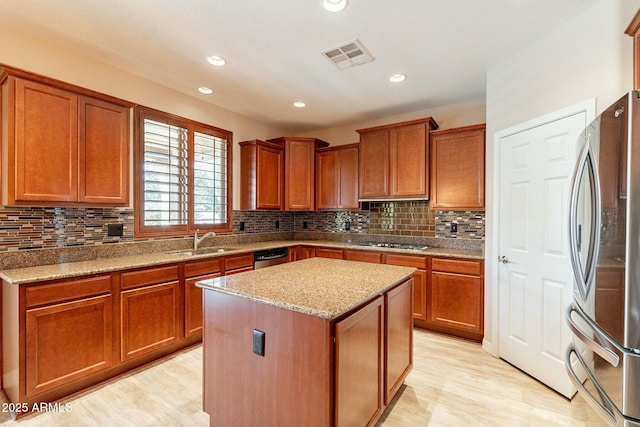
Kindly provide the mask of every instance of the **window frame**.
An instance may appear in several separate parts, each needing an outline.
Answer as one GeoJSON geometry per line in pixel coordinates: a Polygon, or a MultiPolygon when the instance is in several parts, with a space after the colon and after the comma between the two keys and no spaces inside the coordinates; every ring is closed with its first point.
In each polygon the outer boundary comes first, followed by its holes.
{"type": "Polygon", "coordinates": [[[197,229],[204,232],[211,231],[218,233],[227,233],[232,231],[233,158],[233,133],[227,130],[143,106],[136,106],[134,110],[134,192],[134,237],[166,237],[192,235],[197,229]],[[144,123],[146,119],[169,125],[187,129],[187,154],[188,174],[187,193],[188,197],[187,212],[187,223],[179,225],[145,226],[144,195],[144,123]],[[227,206],[225,223],[215,224],[195,224],[194,219],[194,139],[195,132],[226,140],[226,194],[227,206]]]}

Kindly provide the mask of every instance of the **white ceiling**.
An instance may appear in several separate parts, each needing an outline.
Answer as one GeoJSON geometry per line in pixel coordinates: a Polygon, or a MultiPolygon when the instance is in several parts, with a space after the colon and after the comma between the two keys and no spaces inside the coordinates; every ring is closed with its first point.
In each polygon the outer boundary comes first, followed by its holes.
{"type": "Polygon", "coordinates": [[[591,5],[597,0],[352,0],[347,8],[338,14],[324,11],[321,0],[1,0],[0,5],[0,25],[38,37],[177,90],[263,122],[287,128],[292,133],[361,121],[485,98],[485,75],[487,70],[591,5]],[[374,62],[339,71],[320,52],[358,38],[375,58],[374,62]],[[223,68],[212,67],[205,58],[213,54],[225,57],[229,63],[223,68]],[[400,84],[389,83],[388,76],[403,72],[408,78],[400,84]],[[216,92],[206,97],[197,92],[198,86],[208,86],[216,92]],[[300,110],[291,106],[295,100],[303,100],[308,106],[300,110]]]}

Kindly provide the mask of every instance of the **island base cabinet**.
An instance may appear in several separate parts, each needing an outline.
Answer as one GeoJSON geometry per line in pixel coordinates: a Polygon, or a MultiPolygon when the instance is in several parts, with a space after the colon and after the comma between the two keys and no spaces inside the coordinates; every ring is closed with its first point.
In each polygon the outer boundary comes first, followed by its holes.
{"type": "Polygon", "coordinates": [[[203,369],[203,410],[210,415],[210,426],[331,426],[331,344],[328,321],[312,316],[232,295],[210,290],[204,290],[203,369]],[[264,333],[264,355],[256,354],[253,349],[254,330],[264,333]]]}
{"type": "Polygon", "coordinates": [[[351,311],[331,320],[283,308],[256,300],[204,287],[203,366],[203,409],[210,417],[210,426],[370,426],[376,423],[411,369],[413,347],[412,330],[413,280],[409,278],[382,295],[373,297],[351,311]],[[255,346],[255,335],[263,333],[263,339],[262,354],[255,346]]]}
{"type": "Polygon", "coordinates": [[[336,324],[336,385],[335,408],[335,426],[368,426],[373,425],[382,413],[384,406],[383,402],[384,334],[384,297],[379,297],[350,316],[336,324]]]}
{"type": "Polygon", "coordinates": [[[26,395],[32,395],[53,389],[74,380],[111,367],[112,363],[112,313],[111,296],[100,296],[91,298],[26,310],[26,395]]]}

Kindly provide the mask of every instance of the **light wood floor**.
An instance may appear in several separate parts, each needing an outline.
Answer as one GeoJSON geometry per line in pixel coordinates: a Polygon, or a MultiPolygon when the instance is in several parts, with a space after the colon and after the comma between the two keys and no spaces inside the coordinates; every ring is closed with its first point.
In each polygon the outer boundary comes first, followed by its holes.
{"type": "MultiPolygon", "coordinates": [[[[415,344],[414,367],[397,397],[378,423],[378,427],[439,426],[578,426],[599,427],[604,424],[579,396],[570,402],[500,359],[494,358],[483,351],[479,344],[416,329],[414,337],[415,344]]],[[[71,412],[30,415],[16,422],[11,420],[7,413],[0,413],[0,423],[3,427],[108,426],[208,426],[208,415],[201,411],[202,347],[197,346],[142,369],[62,401],[70,405],[71,412]]]]}

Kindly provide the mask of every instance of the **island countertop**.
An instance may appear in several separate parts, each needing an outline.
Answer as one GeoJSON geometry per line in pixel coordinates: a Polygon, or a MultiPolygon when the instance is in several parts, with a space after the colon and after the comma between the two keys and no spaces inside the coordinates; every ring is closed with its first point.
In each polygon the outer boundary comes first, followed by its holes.
{"type": "Polygon", "coordinates": [[[410,277],[416,270],[415,268],[341,260],[320,258],[312,258],[304,260],[288,263],[238,274],[200,281],[195,284],[199,287],[235,295],[291,310],[330,320],[334,319],[366,302],[410,277]]]}

